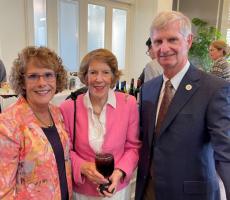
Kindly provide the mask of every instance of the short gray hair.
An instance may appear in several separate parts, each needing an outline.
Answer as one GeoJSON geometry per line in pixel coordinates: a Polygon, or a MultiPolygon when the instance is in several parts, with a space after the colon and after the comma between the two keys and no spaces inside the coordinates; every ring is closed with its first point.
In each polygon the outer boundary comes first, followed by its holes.
{"type": "Polygon", "coordinates": [[[150,36],[152,36],[154,31],[154,30],[158,30],[162,29],[170,23],[177,21],[179,21],[180,29],[180,33],[185,37],[192,33],[191,28],[191,22],[189,18],[180,12],[174,11],[162,11],[164,12],[160,12],[154,19],[151,26],[150,31],[150,36]]]}

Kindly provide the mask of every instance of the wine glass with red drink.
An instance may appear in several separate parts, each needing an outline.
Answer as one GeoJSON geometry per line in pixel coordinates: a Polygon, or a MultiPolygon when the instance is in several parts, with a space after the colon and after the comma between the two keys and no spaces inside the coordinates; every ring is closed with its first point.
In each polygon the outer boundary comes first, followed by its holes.
{"type": "MultiPolygon", "coordinates": [[[[103,175],[103,176],[109,180],[109,183],[101,184],[99,185],[99,189],[102,194],[104,194],[103,191],[105,191],[109,192],[108,189],[109,185],[110,187],[111,181],[110,182],[109,178],[112,174],[114,170],[114,156],[112,154],[108,153],[98,153],[100,154],[96,154],[95,161],[97,171],[103,175]]],[[[112,190],[111,194],[113,192],[112,190]]]]}

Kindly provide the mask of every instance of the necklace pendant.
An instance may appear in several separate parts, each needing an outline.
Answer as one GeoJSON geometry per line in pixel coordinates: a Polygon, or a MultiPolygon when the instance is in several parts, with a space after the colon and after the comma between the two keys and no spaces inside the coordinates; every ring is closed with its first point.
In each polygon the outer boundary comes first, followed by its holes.
{"type": "Polygon", "coordinates": [[[48,128],[52,128],[54,126],[53,122],[52,124],[50,124],[49,123],[48,128]]]}
{"type": "Polygon", "coordinates": [[[33,112],[35,116],[41,124],[42,125],[44,125],[42,127],[46,128],[50,128],[54,126],[54,122],[52,116],[50,112],[50,110],[48,110],[50,121],[51,122],[47,123],[39,117],[37,113],[35,112],[33,112]]]}

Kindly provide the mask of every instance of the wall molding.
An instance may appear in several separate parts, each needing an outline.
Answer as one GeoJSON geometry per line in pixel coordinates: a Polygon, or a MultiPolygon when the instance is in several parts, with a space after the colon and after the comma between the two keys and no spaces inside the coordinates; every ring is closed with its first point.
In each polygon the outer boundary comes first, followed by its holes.
{"type": "Polygon", "coordinates": [[[135,4],[135,0],[109,0],[112,1],[124,3],[131,4],[135,4]]]}

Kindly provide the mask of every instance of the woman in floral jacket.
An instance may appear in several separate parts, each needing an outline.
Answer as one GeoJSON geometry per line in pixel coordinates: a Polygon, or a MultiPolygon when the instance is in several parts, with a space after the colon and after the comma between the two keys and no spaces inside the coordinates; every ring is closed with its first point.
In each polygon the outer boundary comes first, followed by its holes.
{"type": "Polygon", "coordinates": [[[62,115],[57,107],[49,103],[55,93],[62,91],[66,83],[66,73],[63,67],[61,59],[55,53],[44,47],[27,47],[19,54],[17,59],[15,59],[10,78],[12,87],[19,96],[17,102],[5,110],[0,116],[0,200],[4,199],[8,200],[15,199],[19,199],[28,200],[26,199],[66,200],[72,198],[71,165],[69,155],[69,143],[68,136],[65,130],[62,115]]]}

